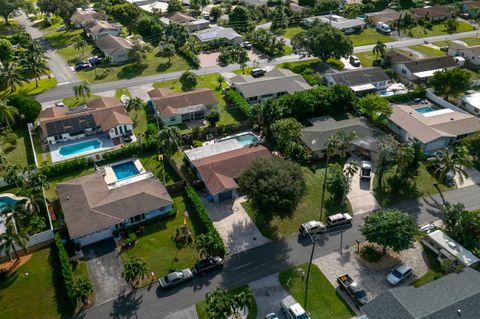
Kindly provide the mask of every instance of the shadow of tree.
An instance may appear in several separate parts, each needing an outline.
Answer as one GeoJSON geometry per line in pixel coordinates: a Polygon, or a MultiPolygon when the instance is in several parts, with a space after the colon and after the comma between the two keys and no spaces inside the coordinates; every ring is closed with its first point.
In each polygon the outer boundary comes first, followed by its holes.
{"type": "Polygon", "coordinates": [[[160,63],[156,68],[156,71],[159,72],[164,72],[168,70],[171,66],[171,63],[167,61],[167,62],[160,63]]]}
{"type": "Polygon", "coordinates": [[[128,79],[133,78],[137,76],[140,76],[143,72],[148,66],[148,64],[137,63],[133,63],[123,67],[117,75],[118,78],[123,79],[128,79]]]}
{"type": "Polygon", "coordinates": [[[136,313],[143,301],[143,295],[136,296],[136,291],[132,289],[129,293],[121,295],[116,299],[114,300],[113,304],[113,308],[109,315],[114,319],[125,318],[137,317],[136,313]]]}

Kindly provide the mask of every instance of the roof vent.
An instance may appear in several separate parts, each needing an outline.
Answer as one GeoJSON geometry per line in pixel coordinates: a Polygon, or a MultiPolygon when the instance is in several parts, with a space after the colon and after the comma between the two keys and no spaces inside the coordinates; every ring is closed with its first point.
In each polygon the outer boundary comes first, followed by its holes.
{"type": "Polygon", "coordinates": [[[447,243],[450,248],[455,249],[456,249],[456,243],[452,242],[453,241],[448,241],[447,243]]]}
{"type": "Polygon", "coordinates": [[[461,309],[458,309],[457,312],[458,315],[461,316],[461,311],[462,313],[461,309]]]}
{"type": "Polygon", "coordinates": [[[455,118],[450,118],[451,121],[455,120],[453,119],[455,118]]]}
{"type": "Polygon", "coordinates": [[[66,199],[68,200],[72,197],[69,196],[67,196],[66,199]]]}

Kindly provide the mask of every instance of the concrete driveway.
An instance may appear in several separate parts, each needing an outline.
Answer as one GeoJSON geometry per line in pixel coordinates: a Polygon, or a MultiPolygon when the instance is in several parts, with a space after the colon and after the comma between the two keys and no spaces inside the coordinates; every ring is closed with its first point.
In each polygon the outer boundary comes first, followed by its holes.
{"type": "Polygon", "coordinates": [[[114,243],[113,239],[108,239],[100,242],[89,245],[83,248],[84,255],[87,261],[88,271],[93,284],[96,295],[96,303],[97,305],[116,297],[121,294],[127,289],[128,285],[121,275],[124,269],[122,261],[114,243]]]}
{"type": "Polygon", "coordinates": [[[241,204],[242,202],[246,201],[245,197],[240,197],[233,201],[231,200],[220,203],[210,203],[205,197],[201,197],[202,201],[206,208],[227,249],[227,252],[232,255],[267,243],[269,240],[262,235],[241,204]]]}
{"type": "Polygon", "coordinates": [[[283,312],[280,307],[280,300],[290,294],[284,289],[279,281],[279,274],[277,273],[252,282],[249,285],[253,292],[255,296],[257,305],[257,318],[262,319],[268,314],[273,312],[277,314],[281,318],[285,318],[283,312]]]}
{"type": "MultiPolygon", "coordinates": [[[[372,170],[372,177],[370,181],[364,181],[360,179],[360,168],[357,173],[352,177],[351,186],[351,191],[347,194],[347,198],[352,206],[352,210],[355,215],[362,214],[381,208],[376,199],[374,195],[372,187],[373,179],[374,175],[372,170]]],[[[345,166],[349,165],[354,159],[360,165],[362,160],[353,154],[347,161],[345,166]]]]}

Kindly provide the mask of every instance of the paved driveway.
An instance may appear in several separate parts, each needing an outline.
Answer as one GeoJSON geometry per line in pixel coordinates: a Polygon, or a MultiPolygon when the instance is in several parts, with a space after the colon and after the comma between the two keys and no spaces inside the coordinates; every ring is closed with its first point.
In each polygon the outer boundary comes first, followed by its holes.
{"type": "Polygon", "coordinates": [[[123,293],[128,286],[121,274],[124,270],[123,263],[117,250],[113,239],[109,239],[89,245],[83,248],[84,255],[87,261],[88,271],[93,284],[96,295],[96,303],[97,305],[116,297],[123,293]]]}
{"type": "MultiPolygon", "coordinates": [[[[374,196],[372,186],[374,175],[372,171],[372,177],[370,181],[364,181],[360,180],[360,168],[357,173],[352,177],[351,186],[351,191],[347,194],[347,198],[352,206],[352,210],[355,215],[362,214],[375,210],[379,209],[380,206],[374,196]]],[[[356,160],[359,165],[361,164],[361,160],[357,156],[353,155],[347,161],[345,165],[349,165],[352,160],[356,160]]]]}
{"type": "Polygon", "coordinates": [[[266,315],[273,312],[277,314],[280,318],[284,318],[283,312],[281,311],[280,304],[280,300],[285,297],[289,295],[287,291],[283,288],[278,278],[279,274],[277,273],[252,282],[249,285],[254,293],[256,299],[257,307],[257,318],[265,318],[266,315]]]}

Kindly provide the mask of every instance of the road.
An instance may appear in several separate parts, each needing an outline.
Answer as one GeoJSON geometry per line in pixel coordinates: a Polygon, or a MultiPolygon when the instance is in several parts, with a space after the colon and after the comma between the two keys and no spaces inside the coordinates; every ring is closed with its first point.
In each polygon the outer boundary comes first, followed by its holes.
{"type": "MultiPolygon", "coordinates": [[[[206,293],[217,287],[231,288],[236,287],[278,272],[287,267],[308,261],[311,248],[308,240],[299,240],[295,234],[284,239],[272,242],[238,254],[228,257],[224,269],[221,274],[212,274],[197,278],[187,285],[166,291],[160,289],[156,282],[151,286],[123,295],[118,298],[93,307],[81,314],[81,318],[163,318],[167,315],[197,303],[205,298],[206,293]]],[[[449,202],[454,203],[462,202],[469,210],[480,209],[480,186],[476,185],[450,191],[443,194],[437,194],[409,201],[395,206],[411,214],[420,225],[439,219],[441,215],[439,207],[444,199],[449,202]]],[[[342,232],[330,233],[318,238],[315,259],[355,244],[357,240],[363,240],[359,228],[363,222],[363,214],[354,218],[352,227],[342,232]]]]}

